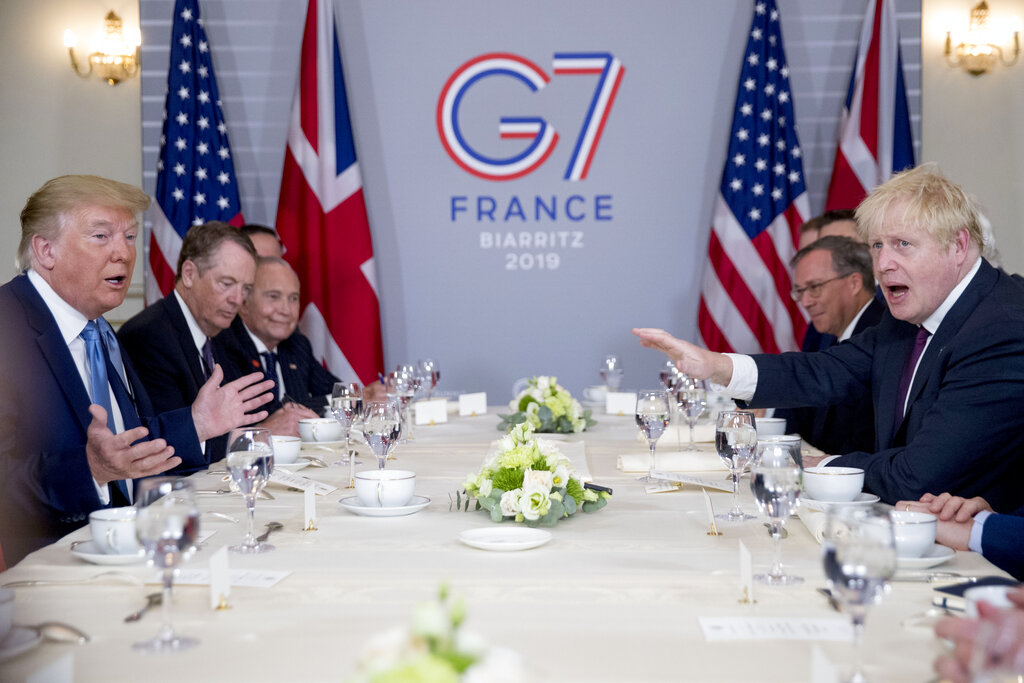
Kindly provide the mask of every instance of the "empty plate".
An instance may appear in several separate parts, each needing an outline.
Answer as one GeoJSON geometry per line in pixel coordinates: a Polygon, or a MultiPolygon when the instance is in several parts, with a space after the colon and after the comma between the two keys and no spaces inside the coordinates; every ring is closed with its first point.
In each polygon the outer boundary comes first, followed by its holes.
{"type": "Polygon", "coordinates": [[[897,559],[897,567],[903,569],[923,569],[937,566],[946,562],[955,556],[955,551],[951,548],[936,543],[931,548],[927,550],[923,556],[911,558],[903,557],[897,559]]]}
{"type": "Polygon", "coordinates": [[[414,495],[407,505],[402,506],[388,507],[364,506],[360,504],[358,497],[353,495],[340,499],[342,507],[360,516],[377,517],[391,517],[411,515],[425,508],[431,502],[428,497],[414,495]]]}
{"type": "Polygon", "coordinates": [[[492,551],[515,551],[531,549],[545,544],[551,540],[552,535],[549,531],[527,527],[511,526],[496,526],[471,529],[461,532],[458,537],[461,542],[473,548],[492,551]]]}
{"type": "Polygon", "coordinates": [[[861,506],[867,506],[877,502],[880,500],[879,496],[861,491],[852,501],[844,502],[819,501],[806,496],[801,496],[800,501],[801,505],[811,510],[823,512],[832,506],[848,506],[852,507],[861,506]]]}
{"type": "Polygon", "coordinates": [[[110,554],[102,553],[93,540],[73,544],[70,552],[77,557],[93,564],[114,566],[136,564],[144,560],[145,556],[144,551],[140,550],[136,553],[132,554],[110,554]]]}

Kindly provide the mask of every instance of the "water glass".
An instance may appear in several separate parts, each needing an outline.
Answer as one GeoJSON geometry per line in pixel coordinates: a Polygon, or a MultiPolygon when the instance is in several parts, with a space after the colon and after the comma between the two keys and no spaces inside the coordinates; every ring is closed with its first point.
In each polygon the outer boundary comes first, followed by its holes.
{"type": "Polygon", "coordinates": [[[428,358],[417,361],[416,373],[421,379],[422,386],[426,389],[426,398],[431,400],[433,391],[440,379],[440,373],[439,364],[433,359],[428,358]]]}
{"type": "Polygon", "coordinates": [[[756,575],[755,579],[763,583],[775,586],[802,584],[803,578],[785,573],[781,560],[780,542],[786,519],[795,512],[799,504],[802,480],[802,469],[799,463],[799,447],[788,443],[776,441],[758,442],[756,458],[751,467],[751,489],[760,512],[769,522],[773,544],[773,564],[768,573],[756,575]]]}
{"type": "Polygon", "coordinates": [[[662,391],[640,391],[638,395],[635,416],[635,422],[648,442],[650,451],[649,466],[649,471],[647,475],[637,479],[645,484],[660,481],[652,475],[655,468],[655,454],[656,442],[664,432],[670,420],[670,404],[668,395],[662,391]]]}
{"type": "Polygon", "coordinates": [[[696,445],[694,433],[695,426],[699,418],[705,411],[707,407],[707,397],[705,389],[700,386],[693,386],[679,389],[676,394],[678,406],[687,420],[689,427],[689,440],[688,449],[692,451],[700,450],[696,445]]]}
{"type": "Polygon", "coordinates": [[[228,472],[244,497],[247,509],[247,526],[246,537],[242,544],[228,547],[233,552],[247,554],[263,553],[274,550],[274,546],[256,541],[254,517],[256,498],[266,485],[273,470],[274,462],[272,437],[269,429],[248,427],[231,430],[228,436],[225,464],[228,472]]]}
{"type": "Polygon", "coordinates": [[[393,401],[373,401],[365,404],[363,419],[363,432],[368,444],[378,460],[378,469],[384,469],[388,458],[401,435],[402,429],[401,411],[398,403],[393,401]]]}
{"type": "Polygon", "coordinates": [[[733,498],[732,507],[729,512],[716,515],[717,518],[733,522],[738,522],[754,518],[754,516],[744,513],[739,502],[739,483],[742,473],[753,456],[757,443],[756,421],[753,413],[746,411],[721,411],[716,420],[716,450],[731,472],[733,487],[733,498]]]}
{"type": "Polygon", "coordinates": [[[607,386],[609,390],[614,392],[619,390],[623,378],[624,372],[622,364],[616,355],[606,355],[600,367],[600,375],[603,383],[607,386]]]}
{"type": "Polygon", "coordinates": [[[341,425],[344,432],[346,457],[343,461],[347,464],[349,459],[355,457],[355,452],[351,447],[351,431],[354,424],[362,415],[363,394],[361,386],[357,383],[337,382],[333,387],[330,406],[332,414],[341,425]]]}

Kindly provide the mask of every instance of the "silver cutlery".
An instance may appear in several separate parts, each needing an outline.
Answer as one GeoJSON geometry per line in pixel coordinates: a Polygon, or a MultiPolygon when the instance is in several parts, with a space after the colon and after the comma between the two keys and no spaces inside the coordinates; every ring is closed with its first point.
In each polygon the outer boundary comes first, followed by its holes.
{"type": "Polygon", "coordinates": [[[122,572],[113,571],[99,573],[83,579],[52,579],[24,580],[9,582],[0,585],[0,588],[10,588],[55,585],[68,585],[83,584],[93,582],[124,582],[139,585],[143,585],[143,580],[133,575],[122,572]]]}
{"type": "Polygon", "coordinates": [[[134,622],[139,620],[152,608],[161,604],[162,602],[162,593],[157,592],[147,595],[146,598],[147,602],[143,607],[125,617],[124,622],[134,622]]]}
{"type": "Polygon", "coordinates": [[[899,573],[893,576],[890,580],[892,582],[914,582],[933,583],[940,582],[963,583],[973,583],[985,577],[973,576],[967,576],[954,572],[929,572],[925,573],[899,573]]]}
{"type": "Polygon", "coordinates": [[[90,636],[78,628],[66,623],[53,621],[47,621],[35,625],[15,624],[16,626],[34,631],[40,635],[48,641],[60,643],[83,644],[87,643],[91,640],[90,636]]]}
{"type": "MultiPolygon", "coordinates": [[[[228,489],[216,489],[214,490],[197,490],[195,494],[215,494],[219,495],[236,493],[228,489]]],[[[274,496],[265,490],[261,490],[258,496],[259,499],[274,500],[274,496]]]]}
{"type": "Polygon", "coordinates": [[[829,605],[834,611],[841,612],[842,610],[841,605],[831,590],[827,588],[819,588],[816,590],[827,598],[829,605]]]}
{"type": "Polygon", "coordinates": [[[327,468],[328,466],[325,461],[318,457],[310,455],[301,455],[300,457],[310,462],[311,466],[327,468]]]}
{"type": "Polygon", "coordinates": [[[267,541],[271,533],[278,530],[282,529],[284,527],[281,523],[274,521],[266,523],[267,530],[256,538],[257,542],[261,543],[267,541]]]}
{"type": "Polygon", "coordinates": [[[232,523],[237,523],[240,521],[235,517],[224,513],[213,511],[205,511],[201,514],[211,516],[219,518],[232,523]]]}

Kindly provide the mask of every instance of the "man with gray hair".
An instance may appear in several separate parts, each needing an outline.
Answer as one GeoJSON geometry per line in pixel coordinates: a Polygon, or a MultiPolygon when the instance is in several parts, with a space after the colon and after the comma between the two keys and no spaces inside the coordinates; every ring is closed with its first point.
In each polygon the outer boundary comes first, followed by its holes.
{"type": "MultiPolygon", "coordinates": [[[[820,464],[864,468],[866,489],[889,503],[920,498],[924,494],[943,490],[962,497],[984,496],[996,511],[1012,511],[1024,505],[1024,412],[1019,408],[1024,397],[1024,286],[980,257],[982,237],[975,205],[960,187],[944,178],[933,165],[926,165],[899,174],[873,191],[856,210],[857,227],[871,249],[874,271],[889,308],[878,325],[823,352],[752,356],[711,353],[656,329],[634,329],[644,345],[664,351],[688,374],[724,386],[727,394],[756,406],[824,405],[839,400],[871,400],[875,409],[875,448],[828,459],[820,464]]],[[[819,458],[805,458],[804,466],[818,465],[819,458]]]]}

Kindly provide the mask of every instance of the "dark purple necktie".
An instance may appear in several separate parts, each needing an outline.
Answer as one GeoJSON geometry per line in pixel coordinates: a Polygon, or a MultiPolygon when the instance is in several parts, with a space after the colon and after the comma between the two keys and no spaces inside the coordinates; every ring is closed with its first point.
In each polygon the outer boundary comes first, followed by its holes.
{"type": "Polygon", "coordinates": [[[894,433],[899,429],[904,417],[904,408],[913,375],[918,362],[927,342],[930,332],[922,326],[917,331],[913,348],[904,366],[901,377],[894,412],[894,433]]]}
{"type": "Polygon", "coordinates": [[[202,356],[204,368],[204,379],[209,379],[213,371],[214,365],[214,360],[212,352],[212,346],[211,341],[208,337],[202,348],[202,356]]]}

